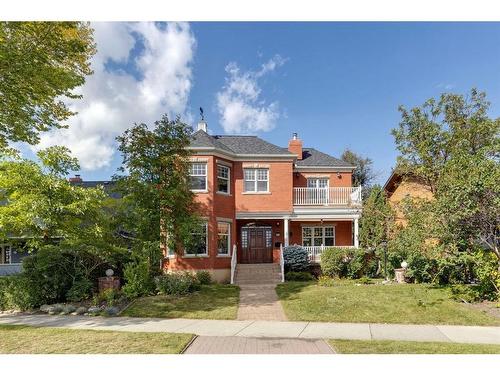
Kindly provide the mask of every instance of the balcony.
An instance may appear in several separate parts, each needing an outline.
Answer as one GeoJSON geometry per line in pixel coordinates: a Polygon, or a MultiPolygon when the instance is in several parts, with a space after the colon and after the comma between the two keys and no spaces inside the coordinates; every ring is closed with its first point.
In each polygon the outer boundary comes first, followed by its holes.
{"type": "Polygon", "coordinates": [[[361,206],[362,202],[361,187],[331,187],[319,188],[298,187],[294,188],[293,198],[294,206],[331,206],[344,207],[361,206]]]}

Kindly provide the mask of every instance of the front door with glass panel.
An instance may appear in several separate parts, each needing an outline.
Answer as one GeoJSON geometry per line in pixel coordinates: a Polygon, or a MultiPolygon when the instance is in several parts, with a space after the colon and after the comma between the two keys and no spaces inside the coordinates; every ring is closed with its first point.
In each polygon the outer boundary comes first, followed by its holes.
{"type": "Polygon", "coordinates": [[[241,255],[238,260],[238,263],[272,263],[273,259],[272,252],[272,227],[243,227],[241,230],[241,255]]]}
{"type": "Polygon", "coordinates": [[[310,204],[328,204],[329,188],[328,190],[329,184],[329,178],[308,178],[307,181],[308,192],[308,196],[307,198],[310,204]]]}

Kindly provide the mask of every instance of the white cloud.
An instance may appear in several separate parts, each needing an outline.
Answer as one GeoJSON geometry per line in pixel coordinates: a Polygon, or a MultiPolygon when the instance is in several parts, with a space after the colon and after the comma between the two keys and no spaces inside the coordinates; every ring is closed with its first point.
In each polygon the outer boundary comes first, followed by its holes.
{"type": "Polygon", "coordinates": [[[70,109],[79,112],[68,121],[69,128],[56,130],[42,135],[37,149],[55,145],[66,145],[80,161],[82,169],[91,170],[109,166],[117,148],[115,137],[131,126],[134,122],[143,122],[149,125],[164,113],[174,116],[178,114],[186,116],[186,108],[192,84],[192,64],[196,42],[188,24],[169,23],[164,27],[159,27],[153,23],[94,23],[95,39],[98,51],[92,61],[94,73],[78,91],[84,98],[70,103],[70,109]],[[109,62],[133,64],[142,77],[138,78],[122,69],[107,69],[105,64],[109,62]],[[137,35],[145,46],[138,56],[132,56],[131,52],[135,45],[137,35]]]}
{"type": "Polygon", "coordinates": [[[441,89],[450,90],[456,87],[454,86],[456,85],[449,83],[440,83],[436,85],[436,88],[441,89]]]}
{"type": "Polygon", "coordinates": [[[258,71],[250,71],[242,72],[236,63],[232,62],[227,65],[225,70],[227,74],[225,85],[217,95],[217,107],[221,120],[221,124],[225,132],[230,133],[241,133],[261,131],[268,131],[274,128],[280,116],[278,102],[267,103],[260,99],[262,91],[258,81],[260,78],[284,64],[287,60],[277,55],[262,65],[258,71]]]}

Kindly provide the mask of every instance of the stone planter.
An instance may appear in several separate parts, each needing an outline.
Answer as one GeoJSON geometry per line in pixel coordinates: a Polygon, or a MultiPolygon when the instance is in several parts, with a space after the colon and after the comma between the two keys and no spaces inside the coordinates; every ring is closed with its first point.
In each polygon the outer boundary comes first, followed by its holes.
{"type": "Polygon", "coordinates": [[[394,269],[395,273],[395,278],[397,283],[405,283],[405,277],[406,269],[404,268],[394,269]]]}

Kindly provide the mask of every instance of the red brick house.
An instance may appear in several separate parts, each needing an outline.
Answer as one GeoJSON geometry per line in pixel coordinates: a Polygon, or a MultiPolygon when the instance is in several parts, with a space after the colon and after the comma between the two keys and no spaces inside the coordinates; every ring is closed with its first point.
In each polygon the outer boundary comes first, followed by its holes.
{"type": "Polygon", "coordinates": [[[201,122],[190,146],[193,153],[191,160],[191,185],[202,208],[202,213],[205,223],[195,235],[200,237],[202,245],[166,254],[164,268],[169,271],[182,270],[209,270],[215,279],[221,281],[231,279],[237,264],[260,263],[281,263],[281,248],[295,243],[308,248],[311,259],[315,261],[325,246],[358,246],[358,222],[361,212],[361,187],[352,187],[351,176],[354,166],[312,148],[304,147],[302,142],[295,133],[285,149],[255,136],[208,135],[206,123],[201,122]]]}

